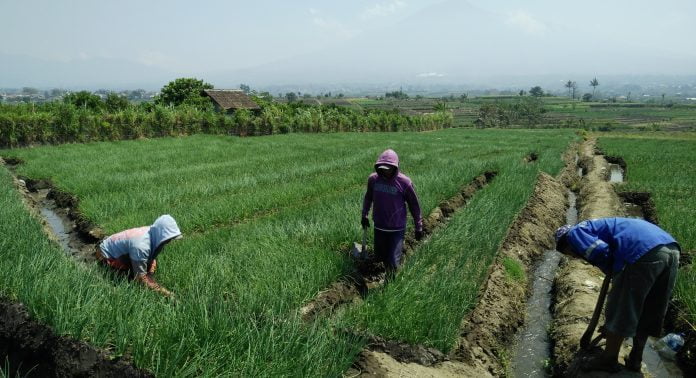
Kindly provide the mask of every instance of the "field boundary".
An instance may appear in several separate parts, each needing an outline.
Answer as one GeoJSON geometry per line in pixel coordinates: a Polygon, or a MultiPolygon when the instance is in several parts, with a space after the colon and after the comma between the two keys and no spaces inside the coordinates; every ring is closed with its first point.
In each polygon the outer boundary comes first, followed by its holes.
{"type": "MultiPolygon", "coordinates": [[[[374,254],[370,254],[369,260],[355,260],[355,269],[349,274],[341,278],[319,293],[299,310],[304,321],[311,322],[322,314],[334,312],[340,307],[353,302],[366,295],[370,289],[380,286],[384,281],[385,270],[374,254]]],[[[454,196],[441,202],[423,221],[424,238],[431,235],[444,225],[456,211],[466,205],[467,201],[473,197],[477,191],[483,188],[491,182],[498,173],[494,171],[487,171],[475,177],[469,184],[465,186],[454,196]]],[[[411,234],[404,239],[404,259],[411,255],[416,246],[420,244],[411,234]]]]}
{"type": "Polygon", "coordinates": [[[489,272],[485,284],[481,287],[476,306],[472,312],[461,321],[459,342],[449,355],[441,355],[439,351],[419,346],[412,346],[421,354],[404,359],[400,344],[396,344],[398,353],[385,348],[379,343],[363,350],[352,368],[345,375],[382,376],[500,376],[506,375],[508,350],[518,328],[523,324],[525,313],[524,308],[529,287],[527,279],[516,281],[509,279],[504,260],[511,260],[525,271],[527,276],[532,272],[534,263],[546,249],[553,248],[553,231],[564,221],[566,202],[566,190],[563,182],[569,178],[567,166],[557,179],[545,173],[539,173],[533,193],[508,230],[489,272]]]}

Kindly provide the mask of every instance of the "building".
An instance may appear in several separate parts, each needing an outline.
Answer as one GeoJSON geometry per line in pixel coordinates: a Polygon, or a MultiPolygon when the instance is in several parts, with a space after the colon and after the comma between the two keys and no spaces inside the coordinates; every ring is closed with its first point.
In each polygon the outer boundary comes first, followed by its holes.
{"type": "Polygon", "coordinates": [[[252,100],[248,95],[241,90],[221,89],[204,89],[204,94],[212,99],[216,109],[219,111],[223,111],[227,113],[232,113],[237,110],[242,109],[246,109],[254,111],[257,111],[261,109],[259,105],[252,100]]]}

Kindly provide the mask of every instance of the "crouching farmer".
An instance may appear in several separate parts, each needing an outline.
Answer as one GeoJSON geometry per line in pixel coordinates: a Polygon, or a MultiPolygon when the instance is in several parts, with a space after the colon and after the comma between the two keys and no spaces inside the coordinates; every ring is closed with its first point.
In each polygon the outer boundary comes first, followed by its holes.
{"type": "Polygon", "coordinates": [[[97,248],[96,253],[97,259],[103,264],[119,271],[130,272],[135,280],[143,284],[147,287],[166,296],[172,296],[171,292],[157,283],[153,277],[157,264],[156,258],[166,244],[183,236],[174,218],[169,215],[162,215],[150,226],[129,229],[110,236],[104,240],[97,248]]]}
{"type": "Polygon", "coordinates": [[[423,233],[423,226],[418,198],[410,178],[399,172],[399,160],[397,154],[389,148],[380,155],[375,165],[375,172],[369,176],[363,204],[361,224],[363,228],[370,228],[368,217],[371,207],[373,208],[372,216],[374,223],[374,249],[377,256],[385,265],[388,275],[392,275],[400,265],[407,217],[406,204],[415,222],[415,236],[417,240],[421,240],[423,233]]]}
{"type": "Polygon", "coordinates": [[[557,250],[569,256],[580,257],[601,269],[605,274],[613,277],[611,290],[608,295],[605,310],[606,321],[604,329],[607,340],[602,356],[585,362],[583,370],[598,370],[610,372],[617,372],[621,369],[618,363],[618,355],[624,338],[633,338],[633,346],[625,364],[628,369],[640,372],[643,352],[648,336],[660,336],[669,300],[675,284],[679,262],[680,247],[672,236],[657,226],[644,220],[621,218],[605,218],[581,222],[575,226],[565,225],[556,231],[557,250]]]}

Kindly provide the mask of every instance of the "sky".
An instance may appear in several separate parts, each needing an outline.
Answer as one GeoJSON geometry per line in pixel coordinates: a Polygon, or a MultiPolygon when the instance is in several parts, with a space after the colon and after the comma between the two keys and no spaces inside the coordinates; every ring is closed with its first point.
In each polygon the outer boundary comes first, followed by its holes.
{"type": "Polygon", "coordinates": [[[0,23],[4,36],[0,49],[0,87],[19,85],[129,85],[158,83],[181,76],[195,76],[221,82],[280,83],[362,82],[448,82],[484,81],[493,78],[541,75],[616,75],[621,74],[696,75],[696,22],[696,0],[592,0],[576,1],[554,0],[371,0],[330,1],[310,0],[205,1],[155,0],[0,0],[0,23]]]}

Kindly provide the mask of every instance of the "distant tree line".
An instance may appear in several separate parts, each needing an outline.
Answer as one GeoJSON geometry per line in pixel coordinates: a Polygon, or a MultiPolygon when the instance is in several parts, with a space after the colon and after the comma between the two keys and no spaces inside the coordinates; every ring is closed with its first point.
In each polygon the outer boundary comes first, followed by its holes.
{"type": "Polygon", "coordinates": [[[84,91],[67,95],[62,102],[35,104],[0,105],[0,147],[11,147],[27,145],[129,139],[184,135],[203,133],[246,136],[298,132],[312,132],[425,131],[452,127],[453,115],[449,111],[413,116],[400,114],[396,111],[370,110],[360,110],[332,105],[311,106],[300,103],[290,103],[284,104],[272,102],[270,96],[252,96],[261,107],[261,111],[239,110],[231,115],[213,111],[209,98],[200,95],[202,88],[212,87],[201,81],[186,80],[172,81],[163,90],[154,103],[131,104],[125,97],[113,94],[102,100],[100,96],[84,91]]]}
{"type": "Polygon", "coordinates": [[[536,96],[532,97],[523,97],[508,101],[498,101],[491,103],[482,104],[479,110],[478,118],[474,122],[475,127],[482,128],[500,127],[504,128],[517,126],[532,127],[540,124],[543,119],[543,115],[546,111],[541,100],[536,96]]]}

